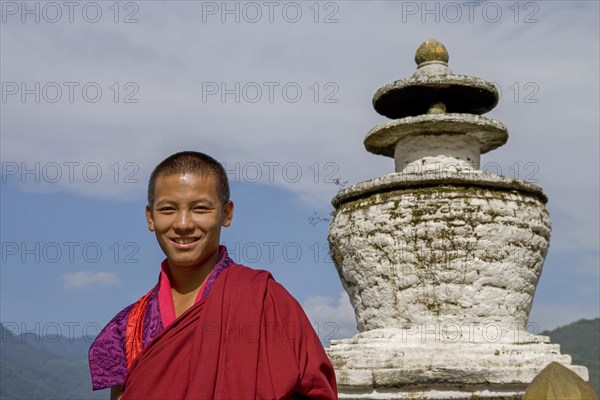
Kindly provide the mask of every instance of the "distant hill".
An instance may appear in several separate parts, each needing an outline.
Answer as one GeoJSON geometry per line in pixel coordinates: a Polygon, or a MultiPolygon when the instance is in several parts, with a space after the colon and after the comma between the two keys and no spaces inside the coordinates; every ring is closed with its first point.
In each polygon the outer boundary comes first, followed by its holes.
{"type": "Polygon", "coordinates": [[[4,400],[13,399],[42,399],[63,399],[67,400],[80,399],[101,399],[105,400],[110,397],[107,391],[92,392],[91,387],[90,375],[86,356],[68,357],[62,356],[27,342],[27,340],[34,340],[36,344],[51,343],[50,348],[58,348],[49,341],[45,340],[36,340],[33,335],[29,335],[31,339],[24,340],[19,336],[14,336],[0,323],[0,332],[2,339],[0,343],[0,399],[4,400]]]}
{"type": "Polygon", "coordinates": [[[87,357],[88,351],[92,343],[94,338],[83,338],[79,337],[75,338],[68,338],[64,336],[48,338],[44,339],[31,334],[27,335],[21,335],[21,340],[26,343],[38,348],[63,357],[70,358],[78,358],[87,357]]]}
{"type": "Polygon", "coordinates": [[[561,345],[561,353],[572,355],[573,364],[587,366],[590,378],[589,382],[597,394],[600,394],[600,317],[592,320],[583,319],[562,327],[557,328],[551,331],[545,331],[540,334],[551,337],[551,342],[556,343],[561,345]]]}

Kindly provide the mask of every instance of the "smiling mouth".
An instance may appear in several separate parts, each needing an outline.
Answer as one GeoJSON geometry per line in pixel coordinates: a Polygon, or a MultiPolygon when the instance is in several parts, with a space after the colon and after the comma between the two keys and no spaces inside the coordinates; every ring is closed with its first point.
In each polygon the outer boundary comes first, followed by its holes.
{"type": "Polygon", "coordinates": [[[197,237],[188,237],[184,238],[171,238],[172,241],[179,244],[190,244],[199,240],[199,238],[197,237]]]}

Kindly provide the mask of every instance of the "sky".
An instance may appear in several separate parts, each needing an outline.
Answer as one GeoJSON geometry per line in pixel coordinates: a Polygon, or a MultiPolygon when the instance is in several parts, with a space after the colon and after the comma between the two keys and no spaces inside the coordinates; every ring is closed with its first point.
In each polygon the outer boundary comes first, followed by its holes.
{"type": "Polygon", "coordinates": [[[388,120],[372,109],[372,96],[379,87],[415,73],[414,52],[422,42],[433,37],[444,43],[450,55],[449,66],[454,73],[476,76],[495,83],[501,95],[498,106],[484,116],[502,121],[509,130],[508,144],[482,156],[481,169],[538,184],[549,197],[548,207],[553,225],[551,243],[530,315],[531,330],[541,331],[600,314],[599,219],[599,2],[541,1],[432,2],[392,1],[205,2],[195,1],[83,2],[1,2],[0,38],[1,112],[0,120],[1,218],[0,320],[13,331],[92,337],[120,310],[146,293],[155,285],[163,256],[146,224],[144,214],[147,179],[152,168],[168,155],[181,150],[200,150],[218,159],[228,171],[235,210],[232,226],[223,230],[221,239],[236,262],[270,271],[302,304],[322,340],[356,334],[355,316],[328,253],[327,233],[332,198],[341,188],[393,172],[393,159],[368,153],[362,144],[366,133],[375,125],[388,120]]]}

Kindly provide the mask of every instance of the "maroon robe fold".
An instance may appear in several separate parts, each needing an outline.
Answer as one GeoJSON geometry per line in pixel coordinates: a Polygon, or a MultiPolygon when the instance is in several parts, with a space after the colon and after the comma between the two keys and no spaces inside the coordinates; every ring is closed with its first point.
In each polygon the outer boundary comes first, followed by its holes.
{"type": "Polygon", "coordinates": [[[218,277],[209,296],[194,305],[163,331],[142,351],[133,363],[125,382],[122,400],[213,399],[283,399],[290,398],[337,399],[337,390],[333,368],[315,332],[299,304],[267,271],[254,270],[234,263],[218,277]]]}

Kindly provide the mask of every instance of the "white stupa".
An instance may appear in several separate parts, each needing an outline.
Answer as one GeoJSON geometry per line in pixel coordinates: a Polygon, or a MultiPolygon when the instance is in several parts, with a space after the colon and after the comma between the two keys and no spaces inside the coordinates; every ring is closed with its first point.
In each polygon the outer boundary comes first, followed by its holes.
{"type": "Polygon", "coordinates": [[[328,353],[336,369],[340,399],[519,399],[536,374],[552,361],[563,364],[587,380],[587,368],[571,365],[571,356],[560,354],[558,345],[549,343],[549,338],[529,333],[526,328],[533,297],[549,244],[551,225],[546,206],[547,198],[541,188],[523,181],[479,171],[480,155],[504,144],[509,136],[503,123],[480,116],[497,105],[498,93],[492,84],[477,78],[453,74],[448,67],[448,53],[440,42],[431,40],[421,44],[416,55],[418,69],[412,77],[400,80],[379,89],[373,99],[375,110],[393,120],[373,128],[364,140],[369,152],[395,158],[396,172],[346,188],[333,199],[335,214],[329,229],[330,248],[337,270],[355,311],[359,332],[354,338],[333,341],[328,353]]]}

